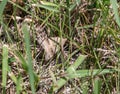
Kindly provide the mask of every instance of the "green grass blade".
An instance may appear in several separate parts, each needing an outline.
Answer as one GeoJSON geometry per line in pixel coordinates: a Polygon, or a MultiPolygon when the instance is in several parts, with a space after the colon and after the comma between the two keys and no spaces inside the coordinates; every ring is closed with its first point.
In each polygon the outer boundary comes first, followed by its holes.
{"type": "MultiPolygon", "coordinates": [[[[74,72],[75,72],[75,71],[78,67],[84,60],[86,57],[87,56],[81,55],[80,55],[73,65],[72,65],[67,69],[66,73],[70,74],[74,72]]],[[[70,78],[71,77],[65,77],[67,78],[62,78],[57,81],[57,83],[56,87],[53,87],[53,91],[55,91],[62,87],[70,78]]]]}
{"type": "Polygon", "coordinates": [[[22,91],[22,79],[20,75],[19,74],[17,78],[14,73],[10,71],[8,74],[8,75],[15,84],[16,86],[16,94],[20,94],[20,91],[22,91]]]}
{"type": "Polygon", "coordinates": [[[28,70],[29,78],[32,91],[33,94],[35,94],[35,86],[34,82],[35,82],[33,69],[32,58],[30,44],[30,37],[28,29],[28,26],[25,24],[23,24],[22,29],[24,35],[25,45],[27,58],[28,70]]]}
{"type": "Polygon", "coordinates": [[[69,11],[73,11],[76,7],[77,5],[78,7],[81,2],[81,0],[75,0],[74,4],[70,5],[69,11]]]}
{"type": "Polygon", "coordinates": [[[70,75],[72,71],[72,74],[75,70],[76,72],[76,70],[79,66],[84,60],[86,57],[85,55],[80,55],[74,63],[67,69],[67,73],[70,73],[70,75]]]}
{"type": "Polygon", "coordinates": [[[8,46],[7,45],[3,45],[3,51],[2,56],[3,54],[2,65],[2,84],[3,90],[3,94],[5,94],[6,90],[5,91],[7,79],[8,65],[8,46]]]}
{"type": "Polygon", "coordinates": [[[17,83],[17,79],[14,73],[13,72],[9,72],[8,74],[9,76],[16,85],[17,83]]]}
{"type": "Polygon", "coordinates": [[[42,6],[43,5],[55,7],[57,7],[59,6],[54,3],[45,1],[41,1],[42,6]]]}
{"type": "MultiPolygon", "coordinates": [[[[21,63],[22,64],[22,68],[27,72],[25,73],[29,73],[28,66],[28,65],[25,59],[22,54],[18,51],[15,51],[15,54],[21,63]]],[[[37,85],[40,79],[39,78],[35,72],[33,72],[34,77],[35,81],[35,87],[37,85]]]]}
{"type": "Polygon", "coordinates": [[[81,0],[76,0],[76,4],[79,5],[81,2],[81,0]]]}
{"type": "Polygon", "coordinates": [[[27,63],[25,59],[19,51],[15,51],[15,53],[22,65],[22,67],[28,74],[28,68],[27,63]]]}
{"type": "Polygon", "coordinates": [[[74,78],[77,78],[77,77],[82,78],[83,77],[91,76],[92,75],[92,76],[95,76],[95,75],[102,75],[107,73],[113,73],[114,71],[110,69],[104,69],[104,70],[96,69],[91,71],[91,70],[78,70],[78,71],[73,71],[73,70],[71,70],[72,72],[71,73],[68,73],[68,75],[65,78],[62,78],[60,80],[57,81],[57,86],[53,88],[53,91],[55,91],[62,87],[69,80],[74,78]],[[73,72],[73,73],[72,73],[73,72]]]}
{"type": "Polygon", "coordinates": [[[81,86],[82,94],[88,94],[89,90],[89,86],[88,81],[84,81],[82,85],[81,83],[81,86]]]}
{"type": "Polygon", "coordinates": [[[110,2],[111,2],[114,14],[114,15],[116,22],[120,28],[120,19],[118,11],[118,7],[117,0],[110,0],[110,2]]]}
{"type": "Polygon", "coordinates": [[[66,4],[69,9],[70,4],[70,0],[66,0],[66,4]]]}
{"type": "MultiPolygon", "coordinates": [[[[2,0],[2,2],[0,4],[0,17],[2,16],[3,12],[8,0],[2,0]]],[[[0,18],[0,19],[1,19],[2,18],[0,18]]]]}
{"type": "Polygon", "coordinates": [[[20,93],[22,89],[21,85],[22,79],[20,75],[17,77],[17,79],[16,90],[16,94],[20,94],[20,93]]]}
{"type": "Polygon", "coordinates": [[[93,89],[94,94],[100,94],[100,93],[102,82],[100,79],[100,78],[97,77],[96,79],[95,77],[93,89]]]}
{"type": "Polygon", "coordinates": [[[92,76],[98,75],[102,75],[108,73],[113,73],[115,71],[111,69],[102,69],[104,70],[99,69],[95,69],[93,70],[79,70],[72,72],[70,73],[72,74],[68,74],[68,77],[72,79],[73,78],[75,78],[80,77],[78,78],[85,77],[93,75],[92,76]]]}
{"type": "Polygon", "coordinates": [[[42,4],[35,4],[32,6],[34,6],[46,9],[47,10],[56,12],[60,12],[58,7],[57,7],[53,5],[54,6],[42,4]]]}

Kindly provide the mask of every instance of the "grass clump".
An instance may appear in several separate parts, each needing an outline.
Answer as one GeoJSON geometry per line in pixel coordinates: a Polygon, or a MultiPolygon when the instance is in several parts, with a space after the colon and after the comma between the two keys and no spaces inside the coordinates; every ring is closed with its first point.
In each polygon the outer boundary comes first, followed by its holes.
{"type": "Polygon", "coordinates": [[[60,94],[102,94],[116,94],[120,93],[120,85],[119,80],[120,76],[119,67],[120,69],[119,58],[120,58],[119,51],[119,46],[120,42],[119,37],[119,2],[116,0],[65,0],[60,1],[56,0],[45,0],[41,1],[37,0],[18,1],[10,0],[2,0],[0,3],[0,52],[1,61],[0,66],[0,78],[2,77],[0,88],[1,93],[6,94],[42,94],[46,93],[47,94],[51,93],[60,94]]]}

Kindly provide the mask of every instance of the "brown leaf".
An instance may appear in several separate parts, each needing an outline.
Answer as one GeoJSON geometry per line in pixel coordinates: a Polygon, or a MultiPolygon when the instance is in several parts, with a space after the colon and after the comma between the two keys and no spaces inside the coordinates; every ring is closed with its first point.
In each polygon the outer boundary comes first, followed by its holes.
{"type": "Polygon", "coordinates": [[[63,46],[65,43],[67,39],[62,39],[64,38],[60,39],[59,37],[50,37],[52,38],[47,38],[43,40],[42,40],[40,37],[38,41],[40,45],[41,44],[42,47],[45,51],[45,60],[48,60],[53,57],[56,52],[60,49],[60,45],[63,49],[63,46]]]}

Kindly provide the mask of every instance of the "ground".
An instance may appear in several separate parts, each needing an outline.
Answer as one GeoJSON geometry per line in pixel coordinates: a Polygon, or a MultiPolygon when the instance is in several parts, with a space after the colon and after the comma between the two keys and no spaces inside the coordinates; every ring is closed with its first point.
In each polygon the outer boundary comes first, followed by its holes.
{"type": "Polygon", "coordinates": [[[120,58],[119,49],[120,41],[119,37],[120,33],[119,26],[120,28],[119,15],[119,1],[105,0],[61,0],[63,1],[55,0],[17,0],[9,0],[6,4],[6,0],[0,2],[0,23],[0,84],[0,88],[1,94],[64,94],[116,94],[120,93],[119,76],[120,78],[119,71],[120,66],[119,63],[119,56],[120,58]]]}

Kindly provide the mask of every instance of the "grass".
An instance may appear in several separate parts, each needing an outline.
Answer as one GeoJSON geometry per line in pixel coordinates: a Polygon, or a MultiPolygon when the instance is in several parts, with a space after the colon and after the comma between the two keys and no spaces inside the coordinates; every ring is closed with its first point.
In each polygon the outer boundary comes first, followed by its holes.
{"type": "Polygon", "coordinates": [[[3,45],[3,51],[2,56],[3,54],[2,65],[2,84],[3,90],[3,94],[6,94],[6,89],[5,91],[7,81],[7,77],[8,67],[8,47],[5,45],[3,45]]]}
{"type": "Polygon", "coordinates": [[[21,3],[22,2],[14,2],[11,0],[1,0],[0,3],[0,66],[0,93],[5,94],[55,94],[105,94],[119,94],[120,88],[120,81],[119,83],[120,75],[120,66],[119,62],[120,54],[120,49],[119,47],[120,43],[119,34],[120,36],[119,6],[120,2],[116,0],[65,0],[60,1],[56,0],[45,0],[41,1],[37,0],[26,1],[21,3]],[[61,41],[53,40],[59,38],[61,41]]]}
{"type": "MultiPolygon", "coordinates": [[[[3,12],[8,0],[5,0],[1,2],[0,7],[1,11],[0,12],[0,17],[2,16],[3,12]]],[[[0,18],[0,19],[1,19],[2,18],[0,18]]]]}
{"type": "Polygon", "coordinates": [[[30,38],[29,34],[28,27],[25,23],[22,28],[22,30],[24,34],[25,45],[27,58],[27,62],[28,70],[29,78],[31,86],[32,93],[35,94],[35,87],[34,82],[35,82],[33,69],[32,58],[30,47],[30,38]]]}

